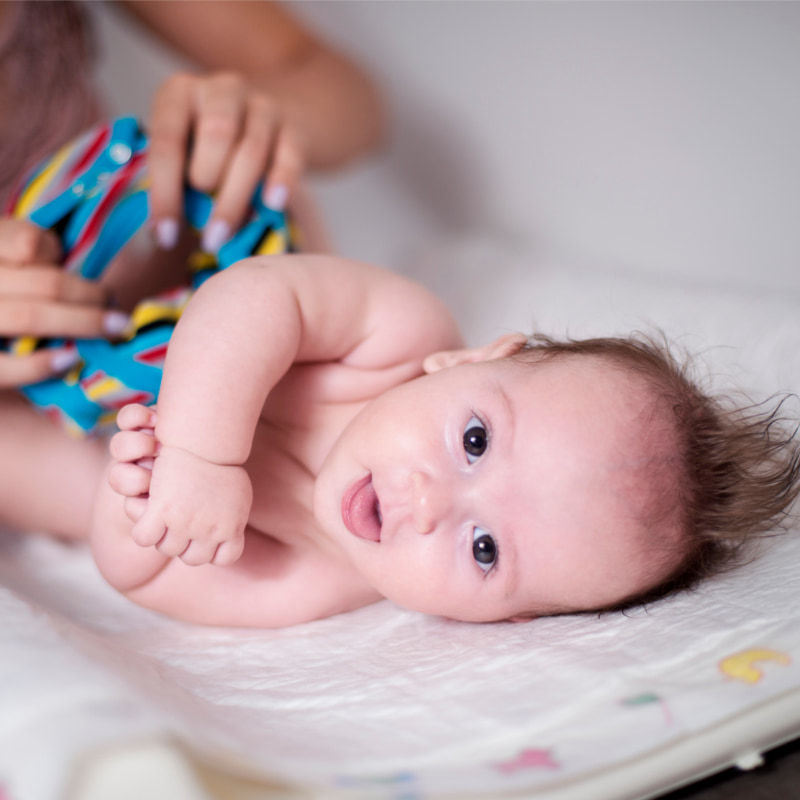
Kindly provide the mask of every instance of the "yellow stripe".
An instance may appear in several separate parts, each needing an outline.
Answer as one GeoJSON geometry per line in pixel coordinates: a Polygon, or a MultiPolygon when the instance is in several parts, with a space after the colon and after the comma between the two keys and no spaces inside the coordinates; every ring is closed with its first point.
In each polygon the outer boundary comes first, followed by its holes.
{"type": "Polygon", "coordinates": [[[123,385],[116,379],[109,377],[93,385],[84,390],[88,398],[95,401],[99,398],[119,390],[123,385]]]}
{"type": "Polygon", "coordinates": [[[137,331],[143,327],[151,323],[168,321],[175,322],[179,319],[184,308],[183,304],[178,308],[164,304],[149,303],[145,304],[143,303],[135,308],[132,315],[132,327],[133,331],[137,331]]]}
{"type": "Polygon", "coordinates": [[[12,344],[11,351],[14,355],[21,356],[29,355],[34,352],[38,341],[37,338],[30,336],[22,336],[15,339],[12,344]]]}
{"type": "Polygon", "coordinates": [[[68,145],[60,149],[50,163],[31,183],[23,192],[17,205],[12,213],[15,218],[27,218],[39,197],[43,193],[55,172],[59,170],[69,155],[72,149],[72,145],[68,145]]]}
{"type": "Polygon", "coordinates": [[[259,248],[257,249],[256,254],[263,255],[280,254],[286,252],[286,241],[284,235],[278,231],[272,230],[266,238],[259,248]]]}

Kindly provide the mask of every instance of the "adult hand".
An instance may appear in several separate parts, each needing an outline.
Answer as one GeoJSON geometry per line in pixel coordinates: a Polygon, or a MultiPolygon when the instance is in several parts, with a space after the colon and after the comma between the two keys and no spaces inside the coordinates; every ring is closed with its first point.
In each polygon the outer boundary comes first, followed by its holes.
{"type": "Polygon", "coordinates": [[[217,73],[209,76],[178,74],[166,81],[156,94],[150,125],[150,154],[151,206],[158,241],[163,248],[170,248],[177,242],[182,206],[182,189],[185,179],[193,188],[215,194],[214,209],[203,233],[203,248],[215,253],[245,218],[253,192],[260,181],[265,180],[264,201],[271,208],[282,210],[303,169],[304,157],[299,135],[282,118],[278,106],[266,92],[253,88],[239,74],[217,73]]]}
{"type": "MultiPolygon", "coordinates": [[[[7,337],[21,336],[79,338],[119,335],[127,324],[127,315],[104,309],[105,293],[103,287],[66,272],[58,264],[61,253],[57,238],[51,233],[25,220],[0,218],[0,336],[7,337]]],[[[36,382],[66,369],[77,361],[78,355],[74,347],[43,349],[24,356],[0,352],[0,389],[36,382]]]]}

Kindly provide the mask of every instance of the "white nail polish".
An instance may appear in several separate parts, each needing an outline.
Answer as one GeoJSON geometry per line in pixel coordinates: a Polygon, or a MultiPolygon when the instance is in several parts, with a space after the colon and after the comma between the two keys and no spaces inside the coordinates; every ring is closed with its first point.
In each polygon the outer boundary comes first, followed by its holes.
{"type": "Polygon", "coordinates": [[[284,211],[288,197],[288,188],[284,185],[276,185],[269,188],[264,201],[267,207],[275,211],[284,211]]]}
{"type": "Polygon", "coordinates": [[[222,220],[212,220],[204,230],[202,238],[202,245],[204,250],[215,255],[230,237],[230,227],[228,223],[222,220]]]}
{"type": "Polygon", "coordinates": [[[76,364],[81,359],[78,350],[74,347],[63,349],[57,349],[52,352],[50,360],[51,366],[54,372],[63,372],[76,364]]]}
{"type": "Polygon", "coordinates": [[[156,240],[160,248],[164,250],[172,250],[177,244],[179,236],[179,229],[177,220],[170,218],[165,218],[157,221],[155,228],[156,240]]]}
{"type": "Polygon", "coordinates": [[[118,336],[124,333],[128,328],[131,321],[129,316],[123,312],[117,311],[109,311],[104,314],[103,319],[103,328],[106,334],[110,336],[118,336]]]}

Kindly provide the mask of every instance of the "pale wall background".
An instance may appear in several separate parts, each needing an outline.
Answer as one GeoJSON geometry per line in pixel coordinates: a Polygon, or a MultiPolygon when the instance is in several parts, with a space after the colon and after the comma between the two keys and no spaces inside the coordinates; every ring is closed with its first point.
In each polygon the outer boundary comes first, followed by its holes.
{"type": "MultiPolygon", "coordinates": [[[[395,127],[391,145],[379,158],[348,173],[316,182],[338,247],[347,254],[401,269],[455,241],[502,259],[505,252],[530,253],[531,263],[542,260],[674,274],[717,283],[783,287],[800,292],[800,3],[782,2],[416,2],[323,0],[288,4],[321,32],[359,57],[381,81],[393,111],[395,127]]],[[[165,50],[145,40],[120,10],[92,3],[104,48],[99,80],[113,91],[112,110],[145,114],[152,89],[177,63],[165,50]]]]}

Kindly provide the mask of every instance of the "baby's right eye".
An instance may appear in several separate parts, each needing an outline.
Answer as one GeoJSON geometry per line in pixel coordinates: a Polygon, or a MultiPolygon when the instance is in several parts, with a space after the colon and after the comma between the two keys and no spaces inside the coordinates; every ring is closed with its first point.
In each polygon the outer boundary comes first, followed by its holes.
{"type": "Polygon", "coordinates": [[[485,427],[477,417],[473,416],[466,425],[463,437],[463,445],[469,464],[474,463],[483,455],[487,448],[488,444],[488,433],[485,427]]]}

